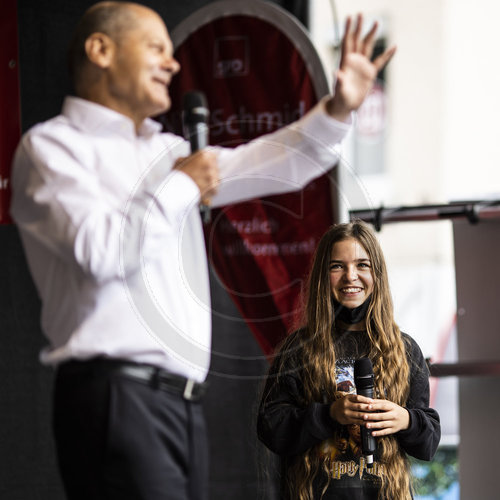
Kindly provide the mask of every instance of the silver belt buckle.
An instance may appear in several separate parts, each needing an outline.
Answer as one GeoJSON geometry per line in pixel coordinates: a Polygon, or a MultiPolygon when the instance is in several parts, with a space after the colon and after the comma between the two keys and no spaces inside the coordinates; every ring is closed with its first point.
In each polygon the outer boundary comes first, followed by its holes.
{"type": "Polygon", "coordinates": [[[183,394],[183,398],[186,400],[190,400],[192,399],[194,384],[195,386],[195,381],[192,379],[187,379],[183,394]]]}

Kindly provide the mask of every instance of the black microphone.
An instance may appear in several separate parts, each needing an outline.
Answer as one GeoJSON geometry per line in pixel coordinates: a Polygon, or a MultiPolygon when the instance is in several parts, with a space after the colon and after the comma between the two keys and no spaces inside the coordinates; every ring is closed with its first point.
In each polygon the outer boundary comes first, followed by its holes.
{"type": "MultiPolygon", "coordinates": [[[[355,361],[354,366],[354,378],[357,394],[363,396],[370,398],[373,398],[374,390],[374,376],[372,363],[370,359],[365,357],[355,361]]],[[[367,467],[371,469],[373,466],[373,455],[376,450],[376,443],[375,439],[372,435],[371,431],[364,426],[361,426],[361,436],[362,452],[366,459],[367,467]]]]}
{"type": "MultiPolygon", "coordinates": [[[[192,153],[193,153],[208,146],[208,122],[209,112],[205,95],[197,91],[192,91],[185,94],[183,100],[183,128],[184,136],[190,143],[192,153]]],[[[204,223],[210,222],[211,217],[210,208],[203,200],[200,204],[200,212],[204,223]]]]}

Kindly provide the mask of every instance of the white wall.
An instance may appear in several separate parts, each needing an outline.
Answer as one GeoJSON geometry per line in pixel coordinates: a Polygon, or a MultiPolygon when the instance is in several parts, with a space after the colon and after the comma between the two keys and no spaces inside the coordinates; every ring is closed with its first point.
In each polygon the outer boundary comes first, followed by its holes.
{"type": "Polygon", "coordinates": [[[443,27],[444,37],[444,87],[443,100],[444,106],[443,137],[444,160],[441,183],[445,186],[446,196],[451,199],[480,199],[484,197],[500,197],[500,169],[498,165],[500,158],[500,66],[498,62],[498,34],[500,15],[500,4],[494,0],[445,0],[446,22],[443,27]]]}
{"type": "MultiPolygon", "coordinates": [[[[500,115],[500,66],[498,62],[498,45],[495,41],[500,15],[500,3],[491,0],[335,0],[342,30],[345,16],[363,12],[367,20],[377,19],[382,21],[382,28],[391,44],[397,44],[398,50],[388,68],[388,99],[389,123],[387,139],[388,181],[392,187],[383,200],[387,204],[417,204],[443,202],[455,199],[467,199],[500,196],[500,169],[495,164],[500,155],[499,125],[500,115]]],[[[331,45],[334,40],[333,20],[330,0],[311,0],[311,35],[331,74],[335,61],[331,45]]],[[[372,199],[377,200],[377,193],[371,193],[372,199]]]]}
{"type": "MultiPolygon", "coordinates": [[[[350,148],[346,148],[345,182],[341,193],[352,208],[446,203],[451,200],[500,199],[500,125],[500,65],[498,61],[498,42],[500,3],[492,0],[335,0],[342,27],[346,14],[364,13],[367,19],[380,19],[389,45],[397,43],[398,49],[387,70],[387,93],[388,119],[385,143],[386,173],[376,178],[354,176],[349,172],[350,148]]],[[[386,225],[379,236],[388,262],[397,318],[401,327],[416,337],[426,355],[438,362],[441,352],[457,355],[453,339],[444,350],[442,343],[455,310],[454,250],[452,224],[448,222],[414,223],[386,225]]],[[[460,461],[462,498],[493,499],[494,452],[500,443],[498,432],[490,429],[500,408],[496,379],[460,379],[460,461]]],[[[466,268],[468,259],[473,259],[468,274],[460,274],[459,301],[468,288],[467,301],[475,299],[475,314],[458,320],[458,356],[478,359],[488,354],[499,357],[498,322],[483,323],[483,315],[478,308],[485,290],[479,285],[489,276],[494,275],[498,284],[500,242],[477,237],[480,226],[469,226],[465,222],[460,231],[467,236],[457,240],[458,244],[470,243],[470,248],[457,247],[458,259],[466,268]],[[491,254],[480,256],[489,246],[491,254]],[[477,288],[470,287],[477,279],[477,288]]],[[[311,29],[313,39],[326,64],[333,70],[335,62],[333,27],[330,0],[311,0],[311,29]]],[[[446,383],[433,385],[435,404],[447,404],[446,391],[456,391],[457,379],[446,379],[446,383]]],[[[442,426],[449,435],[458,432],[457,414],[441,411],[447,417],[442,426]]],[[[500,289],[491,290],[489,282],[488,291],[495,299],[489,312],[495,313],[500,289]]]]}

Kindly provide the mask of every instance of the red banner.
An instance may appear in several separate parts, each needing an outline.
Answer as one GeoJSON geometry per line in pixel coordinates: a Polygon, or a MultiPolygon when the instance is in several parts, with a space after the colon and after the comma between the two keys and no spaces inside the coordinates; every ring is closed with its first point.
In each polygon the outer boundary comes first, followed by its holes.
{"type": "Polygon", "coordinates": [[[0,224],[10,223],[9,209],[10,199],[10,172],[12,157],[20,137],[20,109],[18,63],[17,5],[16,0],[4,0],[2,8],[2,16],[0,20],[0,224]]]}
{"type": "MultiPolygon", "coordinates": [[[[197,12],[176,28],[172,34],[176,59],[181,63],[181,70],[170,89],[173,103],[179,106],[185,91],[196,89],[205,92],[211,112],[210,125],[210,143],[214,145],[235,146],[296,120],[312,107],[328,90],[323,68],[306,34],[296,21],[283,10],[265,2],[236,0],[231,2],[216,2],[197,12]]],[[[294,322],[298,297],[316,245],[321,235],[332,222],[331,189],[329,179],[325,176],[311,183],[303,191],[232,205],[212,212],[212,222],[206,229],[207,250],[212,263],[222,283],[235,302],[265,353],[270,353],[294,322]]],[[[169,120],[176,123],[176,132],[180,131],[180,109],[173,107],[169,120]]]]}

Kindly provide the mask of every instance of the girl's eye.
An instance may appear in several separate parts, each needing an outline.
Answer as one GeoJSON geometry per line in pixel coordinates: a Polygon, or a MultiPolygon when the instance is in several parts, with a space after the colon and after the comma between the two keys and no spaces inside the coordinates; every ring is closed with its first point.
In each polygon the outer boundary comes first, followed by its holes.
{"type": "Polygon", "coordinates": [[[330,266],[330,270],[337,270],[342,268],[341,264],[331,264],[330,266]]]}
{"type": "Polygon", "coordinates": [[[364,262],[360,263],[359,264],[358,266],[362,268],[370,268],[370,264],[368,263],[362,263],[364,262]]]}

